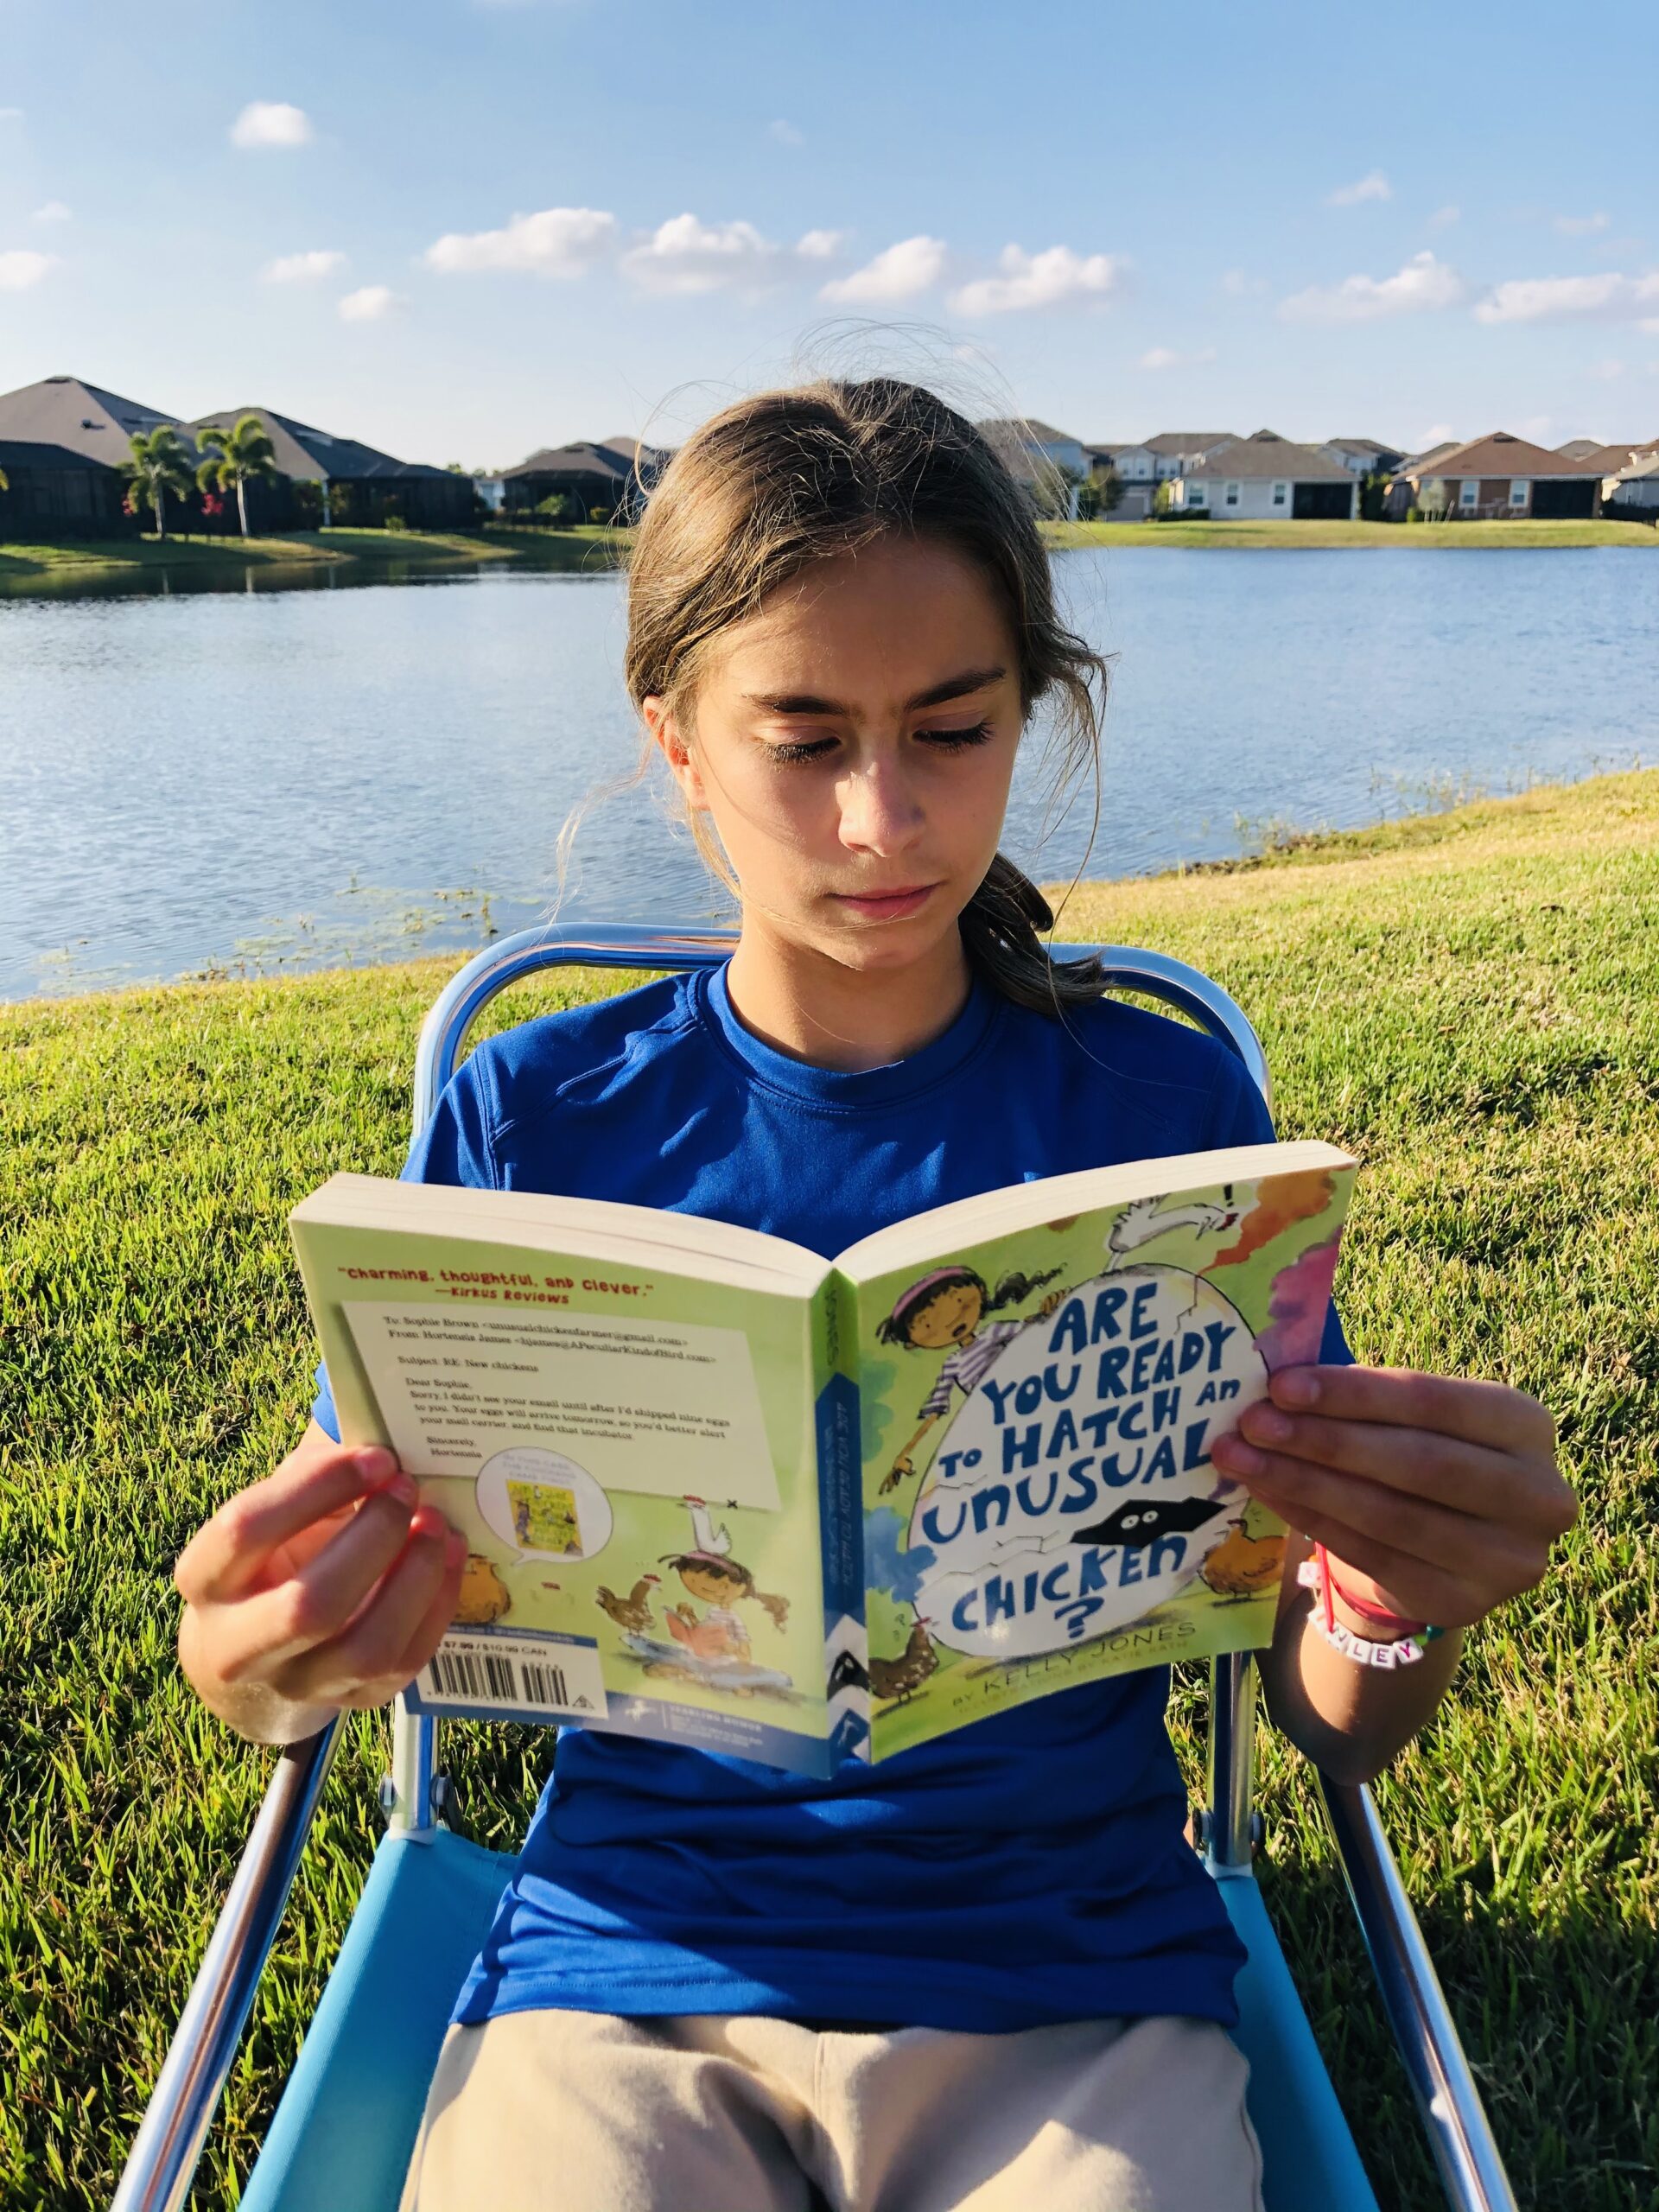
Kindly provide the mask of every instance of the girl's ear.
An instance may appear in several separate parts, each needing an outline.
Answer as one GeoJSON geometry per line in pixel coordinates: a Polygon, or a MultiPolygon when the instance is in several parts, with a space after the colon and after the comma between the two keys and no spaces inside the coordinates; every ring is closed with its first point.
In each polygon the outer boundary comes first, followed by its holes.
{"type": "Polygon", "coordinates": [[[651,739],[661,751],[690,808],[697,811],[707,811],[708,803],[697,763],[680,728],[677,716],[659,695],[649,695],[642,700],[640,711],[651,739]]]}

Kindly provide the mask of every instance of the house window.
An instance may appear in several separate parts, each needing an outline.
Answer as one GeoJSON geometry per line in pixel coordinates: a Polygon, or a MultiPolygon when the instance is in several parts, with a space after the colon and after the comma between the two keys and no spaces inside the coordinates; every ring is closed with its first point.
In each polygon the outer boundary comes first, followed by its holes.
{"type": "Polygon", "coordinates": [[[1529,503],[1529,481],[1522,480],[1513,480],[1510,487],[1510,505],[1512,509],[1524,509],[1529,503]]]}
{"type": "Polygon", "coordinates": [[[1459,493],[1459,505],[1462,509],[1474,511],[1478,505],[1479,484],[1478,480],[1461,480],[1459,493]]]}
{"type": "Polygon", "coordinates": [[[1187,499],[1195,505],[1207,505],[1207,485],[1199,480],[1187,480],[1185,483],[1184,487],[1187,499]]]}
{"type": "Polygon", "coordinates": [[[1228,507],[1236,507],[1239,505],[1240,486],[1237,481],[1230,481],[1226,484],[1224,494],[1224,505],[1228,507]]]}
{"type": "Polygon", "coordinates": [[[1273,486],[1272,495],[1272,504],[1274,508],[1281,508],[1286,505],[1287,496],[1287,484],[1283,481],[1275,481],[1273,486]]]}

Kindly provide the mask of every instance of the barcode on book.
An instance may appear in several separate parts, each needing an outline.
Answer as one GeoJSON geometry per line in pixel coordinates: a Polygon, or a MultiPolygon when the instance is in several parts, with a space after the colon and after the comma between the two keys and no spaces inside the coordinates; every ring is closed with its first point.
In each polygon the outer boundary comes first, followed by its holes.
{"type": "Polygon", "coordinates": [[[505,1639],[496,1637],[447,1637],[419,1678],[423,1704],[500,1707],[591,1719],[604,1718],[607,1707],[596,1648],[578,1639],[505,1639]]]}

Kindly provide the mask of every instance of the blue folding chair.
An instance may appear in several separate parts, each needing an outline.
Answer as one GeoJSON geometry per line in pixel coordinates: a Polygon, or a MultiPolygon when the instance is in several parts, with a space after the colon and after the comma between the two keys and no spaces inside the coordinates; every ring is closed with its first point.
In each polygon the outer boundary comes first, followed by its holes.
{"type": "MultiPolygon", "coordinates": [[[[512,1859],[472,1844],[442,1825],[448,1782],[438,1769],[436,1723],[410,1713],[397,1701],[391,1770],[380,1791],[388,1824],[347,1935],[241,2202],[242,2212],[394,2212],[448,2013],[512,1869],[512,1859]]],[[[1197,1815],[1196,1841],[1249,1957],[1239,1974],[1237,2042],[1250,2063],[1249,2111],[1263,2151],[1266,2212],[1379,2212],[1374,2195],[1264,1907],[1251,1864],[1262,1823],[1251,1808],[1256,1688],[1255,1660],[1247,1652],[1213,1660],[1208,1726],[1208,1805],[1197,1815]]],[[[335,1748],[339,1723],[283,1753],[124,2171],[112,2212],[180,2212],[278,1926],[335,1748]]],[[[1516,2212],[1475,2083],[1367,1788],[1339,1784],[1319,1773],[1319,1785],[1350,1893],[1449,2203],[1459,2212],[1516,2212]]],[[[525,931],[481,952],[442,991],[423,1026],[416,1063],[414,1127],[425,1125],[481,1009],[506,986],[548,968],[568,965],[659,970],[715,967],[734,942],[726,931],[620,926],[525,931]]],[[[1098,954],[1109,987],[1154,997],[1186,1015],[1234,1051],[1267,1096],[1268,1076],[1256,1034],[1232,999],[1195,969],[1159,954],[1119,947],[1066,947],[1059,957],[1098,954]]]]}

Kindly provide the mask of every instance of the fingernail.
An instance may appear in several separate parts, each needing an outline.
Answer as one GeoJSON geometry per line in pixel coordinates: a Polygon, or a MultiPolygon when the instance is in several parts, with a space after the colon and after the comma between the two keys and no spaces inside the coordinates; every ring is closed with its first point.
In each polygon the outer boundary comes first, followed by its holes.
{"type": "Polygon", "coordinates": [[[358,1472],[366,1484],[376,1486],[383,1484],[397,1471],[397,1463],[394,1454],[383,1446],[370,1446],[359,1451],[356,1455],[355,1462],[358,1472]]]}
{"type": "Polygon", "coordinates": [[[414,1478],[400,1470],[384,1487],[384,1494],[406,1507],[414,1505],[418,1495],[418,1487],[414,1478]]]}
{"type": "Polygon", "coordinates": [[[1291,1368],[1281,1371],[1272,1379],[1275,1396],[1284,1403],[1295,1408],[1308,1408],[1317,1403],[1320,1395],[1320,1383],[1317,1374],[1306,1368],[1291,1368]]]}
{"type": "Polygon", "coordinates": [[[448,1524],[439,1510],[432,1505],[423,1505],[414,1514],[409,1525],[411,1536],[436,1541],[445,1534],[448,1524]]]}
{"type": "Polygon", "coordinates": [[[1258,1440],[1268,1443],[1281,1443],[1289,1440],[1294,1426],[1288,1418],[1272,1406],[1264,1402],[1250,1408],[1243,1417],[1249,1425],[1252,1435],[1258,1440]]]}

